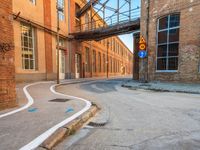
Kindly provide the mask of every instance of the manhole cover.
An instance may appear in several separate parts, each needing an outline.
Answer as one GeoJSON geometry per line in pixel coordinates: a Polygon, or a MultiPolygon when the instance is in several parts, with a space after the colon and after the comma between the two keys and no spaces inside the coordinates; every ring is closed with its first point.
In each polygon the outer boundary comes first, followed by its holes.
{"type": "Polygon", "coordinates": [[[70,100],[71,99],[52,99],[54,100],[49,100],[49,102],[66,102],[70,100]]]}
{"type": "Polygon", "coordinates": [[[88,124],[89,126],[98,127],[102,127],[106,125],[106,123],[101,123],[89,122],[88,124]]]}

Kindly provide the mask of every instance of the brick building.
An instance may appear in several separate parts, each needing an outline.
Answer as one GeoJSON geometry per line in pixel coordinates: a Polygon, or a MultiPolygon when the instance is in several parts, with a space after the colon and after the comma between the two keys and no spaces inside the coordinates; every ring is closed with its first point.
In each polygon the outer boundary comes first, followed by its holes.
{"type": "MultiPolygon", "coordinates": [[[[44,0],[21,0],[19,4],[18,0],[13,0],[13,13],[15,17],[14,23],[14,32],[15,52],[16,82],[35,80],[51,80],[56,78],[56,41],[57,19],[56,1],[44,0]]],[[[109,74],[110,76],[126,74],[130,74],[132,69],[132,54],[130,51],[118,37],[113,37],[99,41],[83,42],[75,41],[71,41],[69,34],[77,30],[77,23],[87,22],[91,15],[87,13],[79,19],[75,15],[78,8],[82,7],[86,1],[78,0],[59,0],[59,5],[64,11],[59,13],[60,35],[60,79],[71,78],[106,76],[106,70],[105,63],[106,65],[107,44],[109,40],[108,58],[109,64],[109,74]]],[[[93,24],[92,27],[96,28],[99,24],[93,24]]],[[[89,29],[91,26],[87,25],[89,29]]]]}
{"type": "MultiPolygon", "coordinates": [[[[48,80],[55,80],[57,73],[57,61],[56,57],[57,41],[56,37],[57,29],[57,8],[56,10],[57,1],[47,0],[19,0],[2,0],[0,7],[0,28],[1,26],[0,35],[0,97],[0,110],[8,107],[12,107],[16,105],[15,86],[15,82],[22,82],[48,80]],[[5,45],[7,46],[5,50],[5,45]]],[[[59,66],[60,75],[60,79],[74,78],[95,77],[106,76],[108,71],[108,76],[113,76],[127,74],[132,74],[132,53],[117,36],[99,41],[80,42],[80,41],[71,40],[69,34],[73,32],[77,31],[77,23],[83,22],[87,23],[90,16],[91,15],[87,13],[80,18],[76,18],[76,11],[87,1],[79,0],[58,0],[59,7],[63,8],[63,12],[59,12],[59,20],[60,32],[59,49],[60,62],[59,66]],[[108,70],[107,67],[107,60],[108,62],[108,70]]],[[[95,28],[103,23],[102,21],[97,24],[93,23],[92,26],[88,25],[88,28],[95,28]]],[[[102,19],[98,15],[98,19],[102,19]]],[[[93,14],[95,13],[93,9],[93,14]]]]}
{"type": "Polygon", "coordinates": [[[12,1],[10,0],[1,0],[0,9],[0,57],[0,110],[5,108],[12,107],[16,106],[16,102],[15,85],[15,74],[14,59],[13,40],[13,34],[12,15],[12,1]]]}
{"type": "Polygon", "coordinates": [[[166,1],[160,0],[142,0],[141,15],[141,35],[145,37],[148,42],[148,58],[144,60],[144,69],[142,69],[142,63],[140,59],[140,70],[139,68],[140,79],[159,80],[169,81],[190,82],[200,82],[200,23],[200,4],[199,0],[170,0],[166,1]]]}

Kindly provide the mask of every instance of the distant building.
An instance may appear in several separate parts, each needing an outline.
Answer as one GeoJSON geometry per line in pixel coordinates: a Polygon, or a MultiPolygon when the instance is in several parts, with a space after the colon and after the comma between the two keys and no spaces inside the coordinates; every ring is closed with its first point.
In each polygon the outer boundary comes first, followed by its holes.
{"type": "MultiPolygon", "coordinates": [[[[185,82],[200,82],[200,17],[200,4],[199,0],[170,0],[166,1],[162,0],[142,0],[141,7],[141,35],[145,37],[146,40],[148,40],[148,59],[145,59],[142,67],[142,61],[140,60],[138,72],[141,80],[147,80],[145,79],[154,80],[172,81],[185,82]],[[147,16],[149,11],[149,17],[147,16]]],[[[137,47],[135,47],[135,51],[137,51],[137,47]]],[[[135,35],[137,39],[138,35],[135,35]]]]}

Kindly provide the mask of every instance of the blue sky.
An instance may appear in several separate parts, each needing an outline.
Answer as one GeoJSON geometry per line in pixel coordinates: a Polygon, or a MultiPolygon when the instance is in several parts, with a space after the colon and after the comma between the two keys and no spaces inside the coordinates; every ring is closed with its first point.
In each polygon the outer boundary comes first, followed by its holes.
{"type": "MultiPolygon", "coordinates": [[[[125,35],[119,36],[122,40],[132,52],[133,50],[133,35],[131,34],[127,34],[125,35]]],[[[140,0],[132,0],[132,8],[136,8],[138,5],[140,8],[140,0]]]]}
{"type": "MultiPolygon", "coordinates": [[[[127,35],[123,35],[119,36],[121,40],[125,43],[130,50],[133,51],[133,35],[131,34],[125,34],[127,35]]],[[[131,5],[132,9],[139,7],[138,6],[140,7],[140,0],[131,0],[132,6],[131,5]]],[[[117,0],[109,0],[109,2],[105,5],[110,6],[113,8],[117,8],[117,0]]],[[[112,11],[106,10],[105,13],[106,11],[106,16],[110,16],[114,13],[112,11]]],[[[121,12],[124,12],[128,10],[128,5],[125,5],[121,10],[121,12]]],[[[120,2],[120,6],[122,6],[124,4],[125,0],[119,0],[120,2]]],[[[107,0],[101,0],[102,3],[106,1],[107,0]]],[[[97,6],[98,8],[101,6],[97,6]]],[[[101,13],[100,15],[102,15],[101,13]]]]}

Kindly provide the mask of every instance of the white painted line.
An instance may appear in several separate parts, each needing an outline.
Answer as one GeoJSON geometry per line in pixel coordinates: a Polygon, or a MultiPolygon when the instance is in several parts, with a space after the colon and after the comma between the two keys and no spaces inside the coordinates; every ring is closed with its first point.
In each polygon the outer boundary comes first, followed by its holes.
{"type": "Polygon", "coordinates": [[[55,91],[55,87],[58,85],[54,85],[50,87],[51,92],[52,92],[57,95],[70,97],[71,98],[81,100],[85,102],[86,104],[84,108],[80,111],[76,113],[70,117],[59,123],[53,127],[49,129],[42,134],[26,145],[19,149],[22,150],[31,150],[35,149],[39,146],[49,137],[58,129],[63,126],[75,119],[81,115],[85,112],[90,109],[91,105],[91,101],[90,103],[89,101],[82,98],[72,96],[59,93],[55,91]]]}
{"type": "Polygon", "coordinates": [[[20,108],[7,113],[0,115],[0,119],[5,117],[16,113],[24,110],[31,106],[34,102],[33,98],[31,97],[27,90],[28,87],[39,84],[46,83],[52,83],[50,82],[36,82],[38,83],[33,83],[25,86],[23,89],[24,92],[28,100],[28,103],[22,107],[20,108]]]}
{"type": "Polygon", "coordinates": [[[98,87],[94,84],[92,84],[91,87],[99,91],[104,92],[104,90],[98,87]]]}

